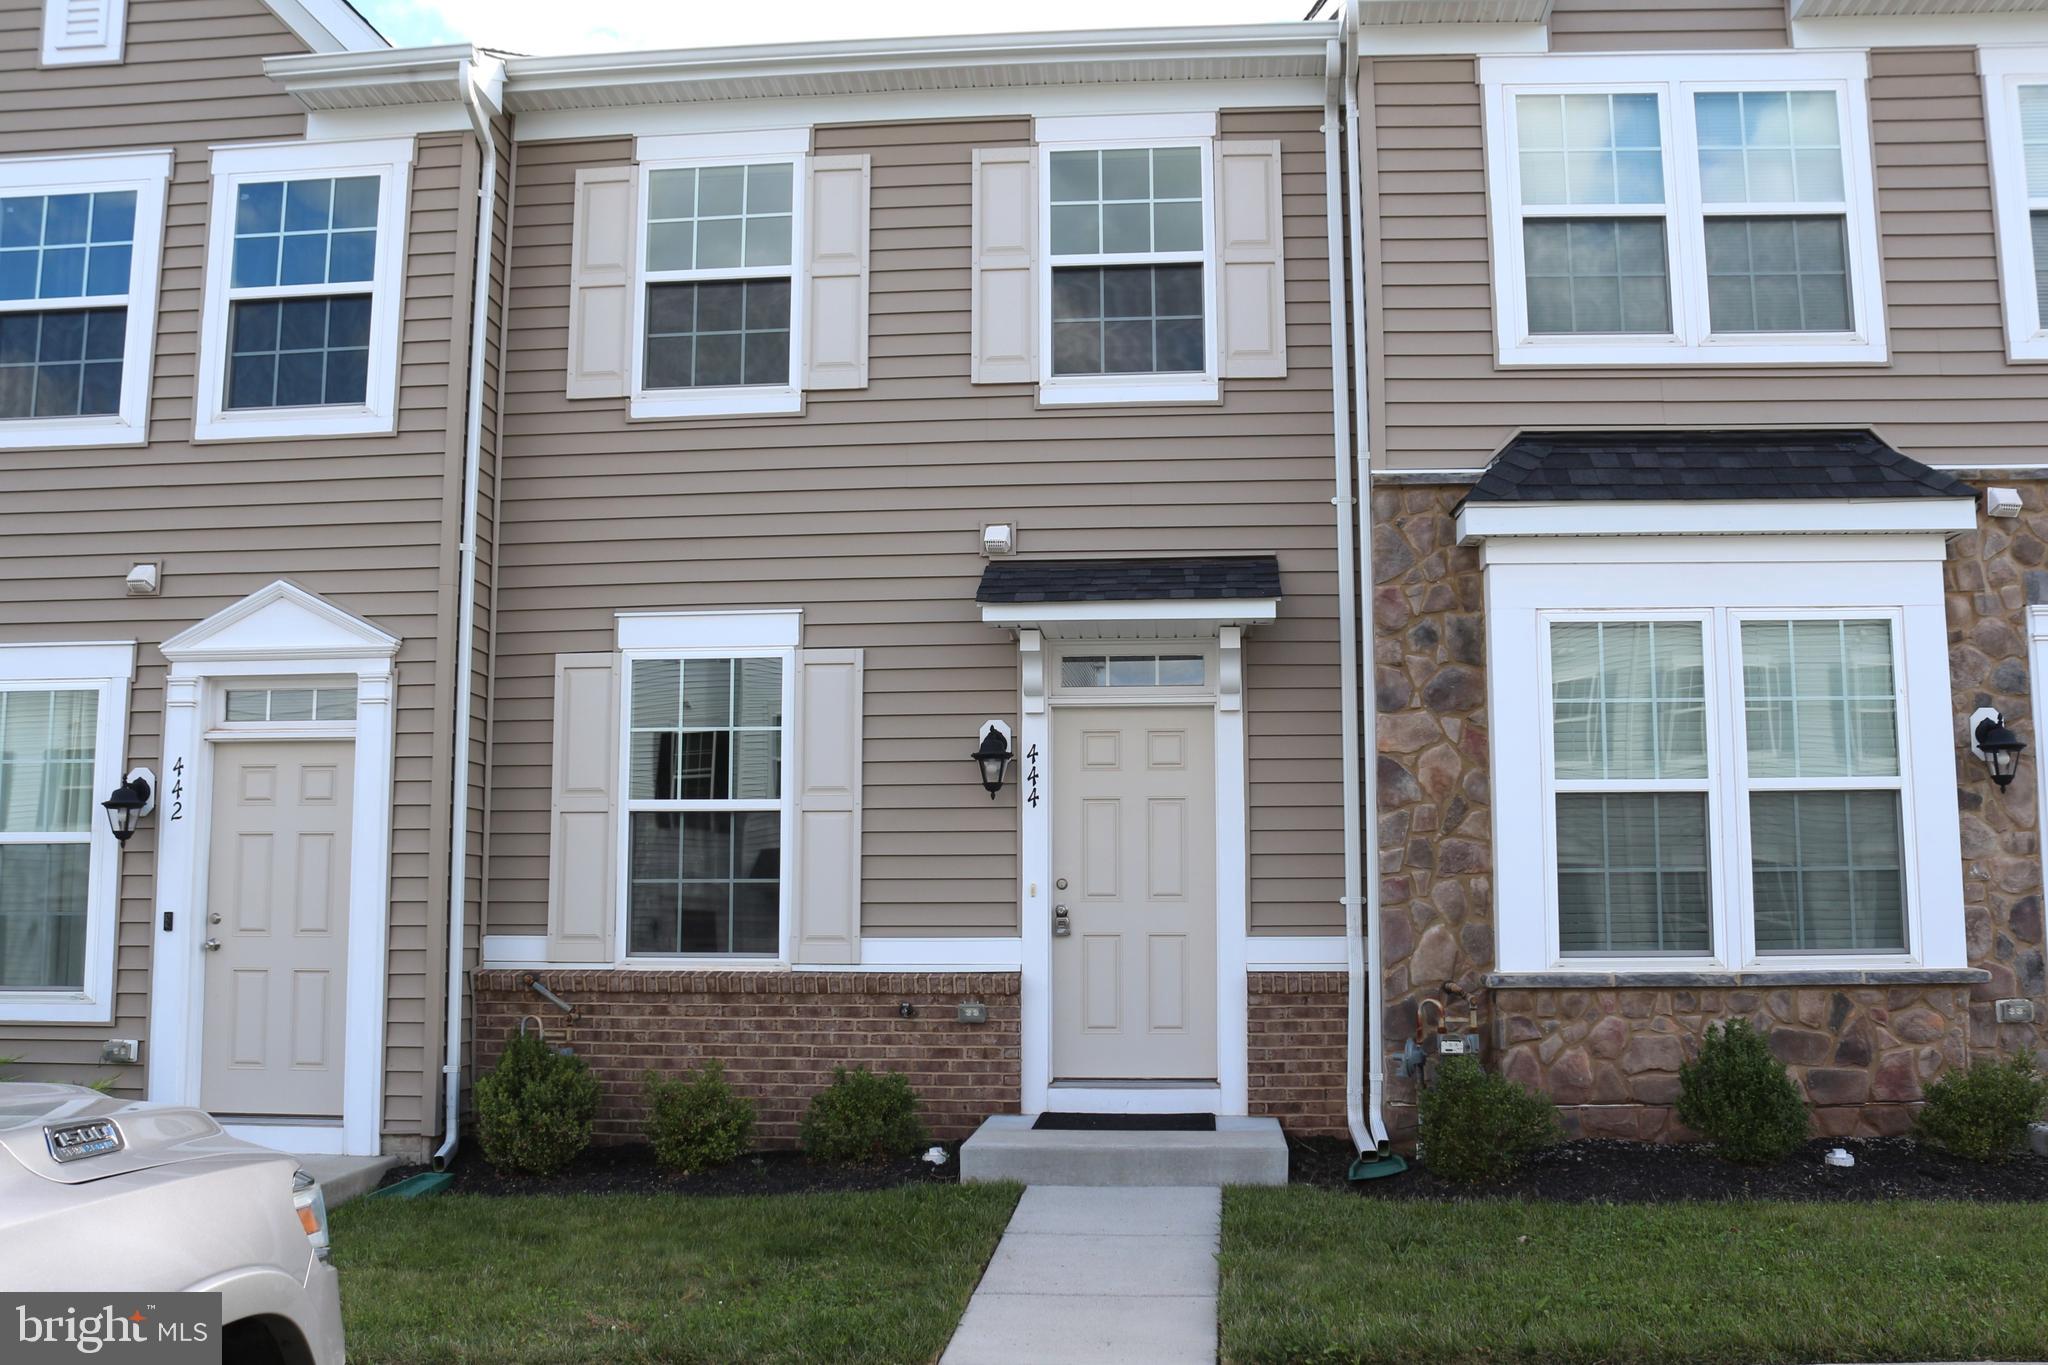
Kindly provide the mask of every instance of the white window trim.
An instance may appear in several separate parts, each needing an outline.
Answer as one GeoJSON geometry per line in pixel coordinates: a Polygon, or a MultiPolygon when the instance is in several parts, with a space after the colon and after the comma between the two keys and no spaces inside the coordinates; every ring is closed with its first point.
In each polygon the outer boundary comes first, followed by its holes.
{"type": "MultiPolygon", "coordinates": [[[[212,148],[212,189],[207,263],[193,427],[194,441],[260,440],[393,433],[396,429],[396,405],[408,229],[407,212],[415,141],[408,137],[365,141],[268,143],[212,148]],[[369,291],[372,311],[365,400],[362,404],[231,410],[225,406],[230,288],[237,189],[242,182],[336,177],[373,174],[380,178],[376,261],[369,291]]],[[[305,291],[320,295],[357,292],[353,285],[322,285],[305,291]]]]}
{"type": "MultiPolygon", "coordinates": [[[[0,645],[0,690],[94,690],[98,693],[93,792],[109,792],[124,780],[129,685],[132,680],[135,646],[131,643],[0,645]]],[[[115,963],[120,898],[121,848],[94,805],[89,822],[90,859],[82,989],[75,991],[0,991],[0,1023],[101,1023],[113,1020],[115,963]]]]}
{"type": "Polygon", "coordinates": [[[804,400],[802,381],[806,341],[807,205],[808,154],[792,147],[791,130],[778,130],[746,147],[730,139],[650,138],[642,143],[643,158],[637,165],[633,259],[629,418],[636,420],[801,413],[804,400]],[[742,385],[688,389],[648,389],[645,384],[646,306],[649,284],[669,280],[737,280],[780,277],[787,274],[790,284],[789,371],[785,385],[742,385]],[[659,280],[652,279],[647,262],[651,175],[657,171],[785,163],[792,167],[791,259],[787,267],[746,267],[659,273],[659,280]],[[681,153],[660,159],[645,157],[651,149],[681,153]]]}
{"type": "Polygon", "coordinates": [[[1980,48],[1979,59],[1984,88],[2000,272],[2009,358],[2016,362],[2048,361],[2048,317],[2042,316],[2036,288],[2030,202],[2020,124],[2019,93],[2022,86],[2048,85],[2048,47],[1980,48]]]}
{"type": "Polygon", "coordinates": [[[1957,812],[1947,774],[1955,764],[1940,535],[1868,537],[1778,536],[1497,539],[1484,546],[1495,788],[1538,793],[1540,800],[1495,805],[1498,961],[1501,972],[1717,970],[1791,975],[1818,970],[1922,970],[1966,967],[1957,812]],[[1549,624],[1556,619],[1696,619],[1709,622],[1710,819],[1714,952],[1706,957],[1563,957],[1558,944],[1548,645],[1549,624]],[[1907,952],[1900,954],[1756,954],[1746,813],[1748,785],[1738,639],[1741,619],[1885,619],[1893,623],[1907,907],[1907,952]]]}
{"type": "Polygon", "coordinates": [[[797,611],[752,613],[619,613],[620,666],[617,746],[618,825],[616,839],[615,967],[708,970],[787,966],[793,959],[796,904],[796,794],[800,789],[801,740],[797,702],[797,630],[802,619],[797,611]],[[631,690],[636,660],[770,657],[782,661],[782,789],[775,799],[655,801],[631,797],[631,690]],[[640,953],[631,950],[631,814],[646,811],[777,811],[780,815],[778,899],[778,949],[774,954],[640,953]]]}
{"type": "MultiPolygon", "coordinates": [[[[129,286],[119,305],[127,308],[120,404],[116,414],[71,417],[0,420],[0,449],[140,445],[146,443],[167,183],[173,167],[173,153],[165,151],[0,160],[0,196],[132,190],[137,194],[129,286]]],[[[114,295],[76,298],[0,301],[0,312],[43,311],[116,306],[114,295]]]]}
{"type": "Polygon", "coordinates": [[[1218,254],[1215,219],[1214,157],[1215,115],[1138,115],[1040,118],[1036,123],[1037,240],[1044,245],[1035,283],[1040,362],[1038,401],[1042,405],[1217,402],[1221,393],[1217,304],[1218,254]],[[1204,364],[1203,371],[1145,375],[1055,375],[1052,314],[1053,274],[1057,267],[1197,263],[1203,268],[1204,364]],[[1196,148],[1201,166],[1203,249],[1199,252],[1102,253],[1055,257],[1051,247],[1051,157],[1054,152],[1175,147],[1196,148]]]}
{"type": "MultiPolygon", "coordinates": [[[[1478,67],[1485,108],[1489,210],[1494,248],[1497,360],[1502,365],[1878,364],[1888,360],[1880,245],[1875,204],[1867,92],[1867,55],[1861,52],[1789,52],[1713,53],[1482,57],[1478,67]],[[1531,336],[1527,329],[1527,295],[1514,108],[1517,93],[1657,93],[1663,134],[1672,333],[1640,336],[1531,336]],[[1832,90],[1837,96],[1842,138],[1850,299],[1857,327],[1850,333],[1712,334],[1706,292],[1704,229],[1692,95],[1700,90],[1832,90]]],[[[1640,216],[1648,206],[1580,205],[1568,217],[1640,216]]],[[[1717,205],[1715,216],[1809,208],[1783,205],[1717,205]]]]}

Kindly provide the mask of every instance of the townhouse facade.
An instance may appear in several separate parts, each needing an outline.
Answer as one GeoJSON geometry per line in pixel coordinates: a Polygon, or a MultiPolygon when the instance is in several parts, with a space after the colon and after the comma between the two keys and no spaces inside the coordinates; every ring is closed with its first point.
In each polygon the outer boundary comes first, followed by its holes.
{"type": "Polygon", "coordinates": [[[2036,763],[1998,783],[1971,743],[2032,733],[2035,640],[2048,638],[2048,340],[2048,7],[1798,1],[1376,0],[1296,24],[551,57],[388,47],[339,0],[9,2],[0,12],[0,98],[20,135],[0,158],[0,1054],[37,1079],[113,1078],[118,1093],[200,1103],[293,1151],[446,1153],[460,1134],[464,1080],[521,1030],[576,1049],[604,1079],[603,1134],[633,1135],[640,1074],[720,1058],[779,1143],[838,1064],[906,1071],[940,1137],[1019,1110],[1253,1113],[1373,1148],[1412,1131],[1412,1054],[1452,1037],[1559,1101],[1577,1132],[1670,1138],[1677,1064],[1714,1020],[1762,1018],[1830,1132],[1896,1131],[1929,1078],[1975,1054],[2040,1048],[2044,941],[2036,763]],[[135,776],[151,802],[126,839],[92,807],[135,776]]]}

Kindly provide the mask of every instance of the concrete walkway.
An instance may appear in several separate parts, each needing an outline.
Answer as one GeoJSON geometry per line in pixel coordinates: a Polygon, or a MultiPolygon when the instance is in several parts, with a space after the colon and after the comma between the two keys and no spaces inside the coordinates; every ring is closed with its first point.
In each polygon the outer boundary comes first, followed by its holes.
{"type": "Polygon", "coordinates": [[[1216,1187],[1084,1187],[1036,1185],[1027,1188],[940,1365],[1094,1365],[1214,1365],[1221,1189],[1216,1187]]]}

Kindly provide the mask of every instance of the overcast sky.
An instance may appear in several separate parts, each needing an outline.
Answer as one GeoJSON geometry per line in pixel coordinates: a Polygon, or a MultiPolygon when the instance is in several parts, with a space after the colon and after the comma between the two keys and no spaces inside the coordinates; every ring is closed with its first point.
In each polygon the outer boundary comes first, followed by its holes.
{"type": "Polygon", "coordinates": [[[393,43],[400,46],[467,41],[527,54],[561,54],[633,48],[709,47],[851,38],[1299,20],[1313,0],[1039,0],[1021,8],[921,0],[353,0],[354,5],[393,43]]]}

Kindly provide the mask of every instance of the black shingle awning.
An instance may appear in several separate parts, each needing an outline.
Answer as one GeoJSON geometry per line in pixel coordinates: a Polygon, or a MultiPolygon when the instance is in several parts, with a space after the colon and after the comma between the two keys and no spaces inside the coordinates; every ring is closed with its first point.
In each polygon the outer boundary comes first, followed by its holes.
{"type": "Polygon", "coordinates": [[[1070,560],[994,560],[985,569],[977,591],[977,602],[986,604],[1053,603],[1174,600],[1179,601],[1273,599],[1281,597],[1278,561],[1271,555],[1197,558],[1070,560]]]}
{"type": "Polygon", "coordinates": [[[1868,430],[1662,430],[1632,431],[1530,432],[1515,437],[1495,456],[1463,503],[1600,501],[1807,500],[1829,499],[1974,498],[1976,491],[1958,479],[1901,454],[1868,430]]]}

